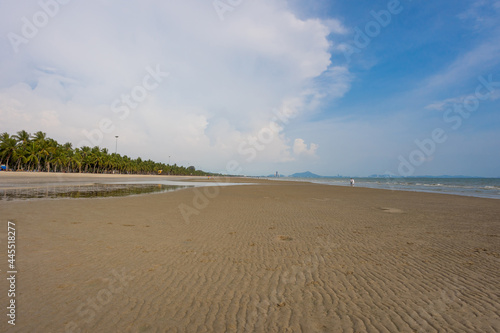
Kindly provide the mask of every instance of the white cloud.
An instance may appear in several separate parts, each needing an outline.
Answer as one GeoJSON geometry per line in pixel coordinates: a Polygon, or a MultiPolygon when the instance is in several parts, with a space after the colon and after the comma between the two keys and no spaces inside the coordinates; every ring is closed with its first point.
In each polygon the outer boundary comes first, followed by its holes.
{"type": "Polygon", "coordinates": [[[345,27],[342,24],[339,20],[335,19],[329,19],[325,21],[325,23],[331,32],[337,34],[344,35],[342,34],[347,34],[349,30],[345,27]]]}
{"type": "Polygon", "coordinates": [[[294,140],[293,151],[295,155],[302,155],[315,156],[317,148],[319,147],[317,144],[311,143],[309,147],[309,149],[307,145],[304,141],[303,139],[298,138],[294,140]]]}
{"type": "Polygon", "coordinates": [[[496,0],[477,0],[472,2],[469,8],[463,12],[458,15],[458,18],[468,23],[473,22],[472,27],[475,30],[489,29],[498,25],[498,19],[497,15],[500,11],[500,1],[496,0]]]}
{"type": "MultiPolygon", "coordinates": [[[[104,2],[73,2],[61,7],[58,14],[26,44],[19,45],[19,53],[14,53],[6,39],[1,40],[0,64],[0,111],[3,131],[15,132],[21,129],[46,131],[49,137],[76,144],[86,138],[82,131],[96,131],[103,117],[112,120],[115,131],[103,134],[101,146],[114,147],[114,136],[119,135],[119,153],[165,161],[167,155],[176,157],[178,163],[199,163],[202,168],[223,169],[228,159],[243,160],[237,152],[238,145],[249,136],[254,136],[273,119],[273,108],[289,114],[289,119],[314,109],[322,98],[342,96],[349,88],[350,77],[347,69],[333,66],[330,62],[330,43],[327,38],[331,33],[342,34],[345,29],[338,20],[299,19],[281,0],[245,2],[227,14],[222,23],[209,1],[123,3],[117,0],[104,2]],[[122,120],[112,110],[111,103],[142,83],[146,66],[157,66],[171,74],[122,120]],[[330,87],[312,84],[316,78],[322,78],[330,87]]],[[[39,8],[36,1],[26,2],[3,2],[0,6],[0,33],[4,36],[9,32],[21,33],[21,16],[31,17],[39,8]],[[16,17],[2,20],[14,12],[16,17]]],[[[291,161],[292,145],[283,130],[258,155],[255,161],[291,161]]],[[[314,153],[315,145],[307,150],[314,153]]]]}
{"type": "Polygon", "coordinates": [[[493,39],[482,44],[459,57],[444,70],[438,74],[434,75],[427,81],[426,90],[435,90],[443,86],[447,86],[459,83],[471,78],[474,78],[497,65],[499,63],[500,55],[500,39],[497,34],[493,39]]]}
{"type": "Polygon", "coordinates": [[[458,104],[462,102],[465,97],[466,96],[461,96],[463,97],[449,98],[441,101],[437,101],[430,104],[425,107],[427,109],[431,110],[442,111],[455,104],[458,104]]]}
{"type": "MultiPolygon", "coordinates": [[[[464,95],[457,97],[444,99],[444,100],[434,102],[426,106],[425,105],[425,109],[431,110],[442,111],[447,109],[456,105],[462,105],[467,104],[472,102],[467,99],[472,98],[478,100],[476,94],[470,94],[468,95],[464,95]]],[[[484,97],[488,100],[494,101],[500,98],[500,89],[494,89],[490,92],[485,90],[483,94],[487,95],[484,97]]],[[[493,82],[492,87],[498,86],[499,83],[493,82]]]]}

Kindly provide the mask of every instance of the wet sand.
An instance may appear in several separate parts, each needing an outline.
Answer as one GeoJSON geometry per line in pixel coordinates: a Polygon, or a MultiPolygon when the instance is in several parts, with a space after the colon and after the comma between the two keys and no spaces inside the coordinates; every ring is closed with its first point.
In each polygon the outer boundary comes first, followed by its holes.
{"type": "Polygon", "coordinates": [[[63,173],[13,172],[0,172],[0,189],[23,188],[51,186],[91,185],[95,183],[120,183],[127,182],[150,181],[205,181],[208,177],[193,176],[145,175],[104,174],[83,174],[73,173],[67,174],[63,173]]]}
{"type": "Polygon", "coordinates": [[[8,325],[5,313],[0,323],[0,331],[19,332],[499,332],[500,323],[500,204],[498,200],[445,195],[330,186],[315,184],[250,180],[256,185],[183,189],[175,192],[121,198],[44,200],[0,202],[1,239],[0,266],[3,276],[0,288],[2,303],[7,303],[6,254],[7,221],[15,221],[17,230],[17,315],[15,328],[8,325]]]}

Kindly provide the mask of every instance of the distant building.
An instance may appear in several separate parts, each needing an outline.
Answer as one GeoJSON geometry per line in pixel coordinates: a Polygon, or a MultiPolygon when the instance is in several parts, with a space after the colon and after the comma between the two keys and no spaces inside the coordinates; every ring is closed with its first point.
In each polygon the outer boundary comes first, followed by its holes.
{"type": "Polygon", "coordinates": [[[276,170],[275,177],[279,177],[279,172],[277,171],[276,170]]]}

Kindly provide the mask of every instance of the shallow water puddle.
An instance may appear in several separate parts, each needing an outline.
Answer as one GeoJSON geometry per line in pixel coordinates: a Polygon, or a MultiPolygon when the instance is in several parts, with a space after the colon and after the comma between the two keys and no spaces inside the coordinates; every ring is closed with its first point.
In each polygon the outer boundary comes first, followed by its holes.
{"type": "Polygon", "coordinates": [[[192,186],[180,185],[148,184],[94,184],[90,185],[53,186],[30,188],[0,189],[0,200],[12,201],[13,200],[43,199],[50,198],[50,199],[65,198],[91,198],[120,197],[134,195],[169,192],[192,186]]]}

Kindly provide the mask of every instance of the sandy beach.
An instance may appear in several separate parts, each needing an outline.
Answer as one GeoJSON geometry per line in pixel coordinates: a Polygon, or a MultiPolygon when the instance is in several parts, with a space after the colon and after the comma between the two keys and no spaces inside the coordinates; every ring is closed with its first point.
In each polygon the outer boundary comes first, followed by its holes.
{"type": "MultiPolygon", "coordinates": [[[[14,201],[0,201],[0,267],[2,276],[0,290],[3,311],[0,332],[499,332],[500,328],[500,200],[436,194],[343,187],[304,183],[240,179],[253,185],[191,188],[167,193],[104,199],[54,199],[14,201]],[[16,223],[16,326],[8,325],[7,225],[8,221],[16,223]]],[[[121,176],[4,174],[0,175],[0,187],[33,186],[46,183],[99,182],[104,178],[127,179],[121,176]]],[[[135,177],[154,180],[157,176],[135,177]]]]}

